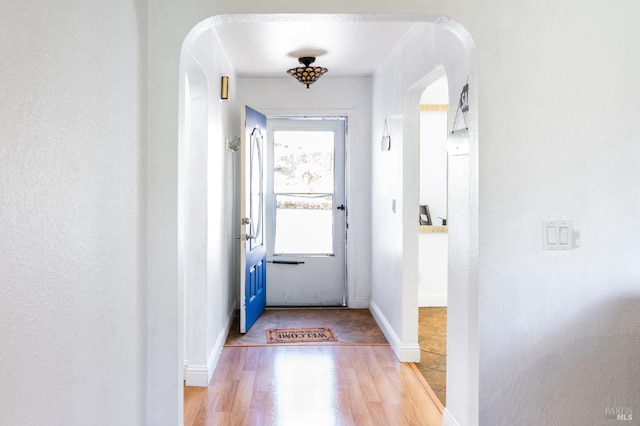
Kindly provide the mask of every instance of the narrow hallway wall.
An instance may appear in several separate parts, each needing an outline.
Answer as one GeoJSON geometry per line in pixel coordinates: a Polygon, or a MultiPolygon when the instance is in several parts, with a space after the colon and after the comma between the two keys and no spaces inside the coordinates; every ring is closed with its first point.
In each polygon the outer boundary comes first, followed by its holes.
{"type": "Polygon", "coordinates": [[[240,133],[236,95],[237,80],[233,69],[209,21],[204,21],[194,29],[185,42],[182,53],[181,67],[185,93],[189,94],[184,106],[180,150],[180,224],[182,249],[179,253],[182,286],[185,296],[185,328],[186,345],[184,357],[186,384],[190,386],[205,386],[209,383],[237,305],[237,242],[234,237],[239,227],[236,212],[237,197],[234,190],[237,154],[228,148],[228,142],[240,133]],[[229,100],[220,100],[220,83],[222,75],[230,77],[229,100]]]}

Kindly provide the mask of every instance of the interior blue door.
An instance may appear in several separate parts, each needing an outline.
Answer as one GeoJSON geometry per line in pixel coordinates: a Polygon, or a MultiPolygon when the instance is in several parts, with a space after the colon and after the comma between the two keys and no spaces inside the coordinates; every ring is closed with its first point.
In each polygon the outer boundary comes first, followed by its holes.
{"type": "Polygon", "coordinates": [[[241,155],[241,204],[240,208],[241,218],[240,240],[242,245],[241,251],[240,274],[240,333],[246,333],[264,311],[266,304],[266,251],[264,230],[265,214],[264,202],[265,192],[265,159],[266,137],[266,116],[245,105],[242,112],[242,122],[244,126],[242,132],[241,155]]]}

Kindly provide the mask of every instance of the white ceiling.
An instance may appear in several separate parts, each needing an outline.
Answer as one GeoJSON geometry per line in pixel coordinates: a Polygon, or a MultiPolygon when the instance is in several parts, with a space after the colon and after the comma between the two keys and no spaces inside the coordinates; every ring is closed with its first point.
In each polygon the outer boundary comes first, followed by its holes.
{"type": "Polygon", "coordinates": [[[369,76],[386,59],[394,47],[416,22],[371,22],[303,21],[299,19],[286,21],[217,23],[215,29],[231,63],[240,77],[287,77],[286,71],[299,65],[298,56],[317,56],[316,65],[328,68],[325,78],[336,77],[369,76]]]}

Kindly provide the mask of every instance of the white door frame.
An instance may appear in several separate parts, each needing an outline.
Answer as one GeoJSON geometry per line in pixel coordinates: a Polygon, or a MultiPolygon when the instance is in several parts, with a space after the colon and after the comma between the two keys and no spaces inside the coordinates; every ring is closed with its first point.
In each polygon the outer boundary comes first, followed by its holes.
{"type": "MultiPolygon", "coordinates": [[[[353,123],[356,119],[356,112],[349,109],[319,109],[315,110],[295,109],[277,109],[261,108],[261,110],[268,118],[275,117],[345,117],[347,122],[345,130],[345,201],[348,203],[351,198],[351,174],[350,135],[349,128],[353,127],[353,123]]],[[[361,300],[356,296],[355,269],[355,248],[353,244],[350,244],[348,227],[349,225],[349,218],[347,215],[347,229],[346,254],[345,258],[346,266],[346,304],[348,308],[360,309],[364,309],[368,308],[368,300],[361,300]]]]}
{"type": "MultiPolygon", "coordinates": [[[[347,296],[347,251],[348,207],[340,211],[336,210],[337,204],[348,206],[346,190],[346,139],[348,120],[345,116],[313,115],[315,116],[268,116],[267,181],[266,213],[267,217],[266,224],[268,230],[267,249],[267,256],[274,264],[270,265],[272,290],[277,293],[285,290],[285,285],[273,284],[284,279],[283,267],[293,274],[308,273],[312,275],[322,274],[323,270],[341,282],[339,290],[333,285],[326,286],[330,294],[338,297],[328,297],[317,296],[311,301],[308,293],[301,290],[291,298],[267,294],[267,306],[282,306],[290,304],[294,306],[346,306],[347,296]],[[334,218],[334,252],[337,256],[333,260],[324,255],[285,254],[279,255],[274,254],[275,234],[276,225],[273,192],[274,132],[283,128],[288,130],[311,131],[333,131],[336,136],[334,140],[342,142],[335,145],[335,165],[339,165],[334,172],[334,193],[337,197],[332,213],[334,218]],[[306,265],[274,265],[279,260],[305,261],[306,265]],[[330,265],[338,261],[337,270],[330,265]],[[323,269],[332,268],[333,272],[323,269]],[[339,297],[336,292],[340,291],[339,297]]],[[[286,285],[286,289],[292,288],[286,285]]]]}

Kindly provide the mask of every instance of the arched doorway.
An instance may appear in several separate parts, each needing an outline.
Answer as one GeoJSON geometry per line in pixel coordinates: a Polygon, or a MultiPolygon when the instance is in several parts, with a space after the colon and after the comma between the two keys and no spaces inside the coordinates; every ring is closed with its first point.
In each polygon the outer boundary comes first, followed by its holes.
{"type": "Polygon", "coordinates": [[[439,43],[435,47],[436,63],[432,66],[424,66],[421,74],[415,77],[404,93],[402,115],[403,212],[402,233],[402,296],[402,329],[406,348],[415,347],[415,355],[407,360],[419,360],[419,347],[417,343],[419,242],[416,230],[419,206],[418,104],[423,91],[437,77],[432,72],[440,65],[446,72],[449,90],[448,149],[449,153],[448,174],[448,274],[447,297],[448,302],[447,329],[447,404],[444,414],[444,424],[477,424],[479,343],[478,338],[478,273],[477,268],[478,246],[478,147],[477,72],[475,64],[475,44],[466,30],[458,24],[450,21],[447,25],[437,28],[439,43]],[[466,122],[459,117],[455,119],[464,85],[467,87],[469,109],[466,113],[466,122]]]}
{"type": "MultiPolygon", "coordinates": [[[[372,182],[368,189],[375,194],[371,203],[372,217],[370,231],[375,231],[377,242],[372,242],[372,284],[369,296],[370,308],[377,311],[381,324],[391,335],[390,339],[399,358],[406,362],[420,352],[417,343],[417,241],[415,227],[418,208],[417,191],[418,180],[417,149],[410,141],[417,140],[417,121],[414,115],[424,83],[405,88],[404,82],[416,80],[416,69],[395,69],[401,74],[408,73],[399,80],[389,79],[384,76],[373,76],[374,96],[370,135],[381,135],[383,118],[388,115],[391,129],[400,143],[391,157],[379,157],[374,144],[372,158],[372,182]],[[389,167],[397,176],[396,187],[379,199],[377,192],[381,183],[376,175],[389,167]],[[393,90],[401,96],[400,102],[385,103],[386,94],[382,80],[394,84],[393,90]],[[393,218],[388,221],[379,216],[378,202],[386,212],[391,201],[393,218]],[[388,238],[392,241],[392,248],[400,250],[389,257],[385,251],[376,251],[386,244],[388,238]],[[377,265],[389,265],[389,260],[393,264],[377,275],[377,265]],[[384,161],[388,165],[379,167],[384,161]]],[[[468,189],[465,206],[461,206],[460,227],[456,235],[456,243],[451,251],[452,265],[460,266],[454,287],[462,302],[451,324],[460,330],[455,341],[464,347],[461,357],[453,363],[460,372],[454,382],[459,391],[459,401],[464,401],[463,412],[472,412],[473,405],[477,403],[477,292],[473,293],[473,283],[477,283],[473,261],[477,248],[477,109],[471,109],[469,144],[471,148],[465,165],[459,164],[456,182],[468,189]]],[[[459,83],[464,80],[470,81],[472,98],[470,104],[475,108],[477,104],[473,84],[475,80],[474,45],[463,28],[452,22],[441,18],[436,25],[432,17],[415,17],[415,22],[431,25],[438,35],[436,44],[433,38],[404,40],[405,47],[409,47],[429,58],[428,63],[420,62],[417,72],[425,75],[437,64],[442,64],[455,75],[450,86],[450,94],[459,90],[459,83]],[[455,44],[458,50],[451,51],[449,43],[455,44]]],[[[216,152],[207,154],[207,158],[222,166],[222,173],[207,181],[207,185],[228,185],[226,178],[234,173],[225,165],[233,163],[233,153],[225,151],[226,139],[233,138],[234,108],[233,100],[221,107],[216,96],[218,88],[216,80],[224,71],[235,79],[233,65],[213,55],[205,68],[214,71],[207,77],[208,97],[212,107],[208,115],[208,139],[210,147],[214,141],[216,152]]],[[[226,327],[230,308],[236,306],[231,286],[212,287],[215,303],[220,303],[219,309],[214,309],[218,315],[211,323],[215,337],[226,327]]],[[[206,337],[206,360],[201,377],[212,372],[216,359],[213,350],[220,343],[218,338],[206,337]]],[[[214,17],[198,25],[198,34],[206,34],[218,21],[214,17]]],[[[382,15],[375,18],[383,21],[406,20],[408,16],[382,15]]],[[[347,21],[371,20],[371,16],[352,15],[347,21]]],[[[253,19],[278,19],[270,16],[258,17],[233,17],[249,22],[253,19]]],[[[218,217],[234,216],[226,207],[217,212],[218,217]]],[[[177,339],[182,346],[185,330],[178,326],[177,339]]],[[[219,260],[232,251],[227,249],[215,252],[219,260]]],[[[214,44],[218,42],[214,32],[210,30],[209,39],[214,44]]],[[[233,281],[227,270],[226,278],[219,283],[233,281]]],[[[327,15],[321,18],[331,23],[333,16],[327,15]]],[[[335,22],[345,22],[343,17],[335,17],[335,22]]],[[[184,297],[184,290],[178,288],[179,297],[184,297]]],[[[234,218],[228,218],[225,223],[233,223],[234,218]]]]}

